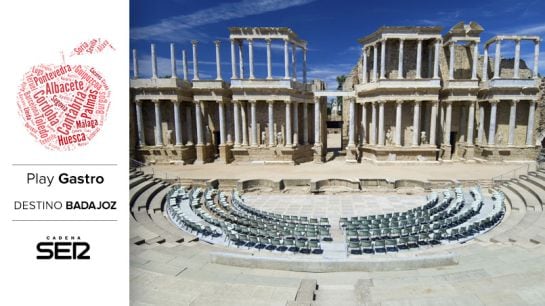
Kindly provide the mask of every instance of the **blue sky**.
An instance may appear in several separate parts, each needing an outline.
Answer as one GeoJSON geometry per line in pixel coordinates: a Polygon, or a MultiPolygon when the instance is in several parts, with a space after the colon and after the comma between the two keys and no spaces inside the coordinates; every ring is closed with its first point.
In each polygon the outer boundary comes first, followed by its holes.
{"type": "MultiPolygon", "coordinates": [[[[190,0],[130,0],[131,49],[137,48],[141,75],[150,76],[150,43],[155,43],[157,48],[159,75],[165,76],[170,75],[170,42],[176,43],[178,75],[182,76],[181,61],[181,50],[186,49],[191,65],[191,39],[199,40],[199,67],[201,78],[215,78],[215,49],[213,41],[218,39],[222,41],[221,50],[222,74],[224,79],[229,79],[231,74],[228,26],[278,26],[289,27],[303,39],[308,41],[308,79],[321,79],[327,82],[329,88],[336,88],[335,76],[349,73],[358,59],[361,49],[357,39],[370,34],[381,26],[419,25],[424,26],[434,25],[443,26],[443,34],[459,21],[476,21],[486,29],[481,38],[483,42],[498,34],[525,34],[538,35],[545,39],[545,0],[523,1],[504,0],[486,1],[403,1],[399,0],[381,1],[282,0],[240,0],[236,1],[190,0]]],[[[264,43],[254,43],[255,73],[257,77],[266,77],[266,51],[264,43]]],[[[283,76],[283,50],[279,41],[272,45],[273,76],[283,76]]],[[[522,57],[531,68],[533,64],[533,43],[526,42],[521,45],[522,57]]],[[[502,57],[513,57],[515,44],[509,42],[502,44],[502,57]]],[[[540,58],[540,71],[543,76],[545,70],[545,46],[542,42],[540,58]]],[[[298,53],[298,77],[302,77],[301,70],[302,54],[298,53]]],[[[493,56],[494,48],[489,52],[493,56]]]]}

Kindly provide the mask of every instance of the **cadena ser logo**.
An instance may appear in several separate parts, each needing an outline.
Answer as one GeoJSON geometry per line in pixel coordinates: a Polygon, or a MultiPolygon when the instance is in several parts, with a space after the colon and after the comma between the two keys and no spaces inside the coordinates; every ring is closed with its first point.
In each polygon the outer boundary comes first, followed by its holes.
{"type": "Polygon", "coordinates": [[[37,260],[90,260],[90,244],[79,237],[81,236],[74,235],[70,236],[58,235],[52,235],[50,236],[46,236],[45,241],[37,242],[36,249],[38,253],[36,257],[37,260]]]}

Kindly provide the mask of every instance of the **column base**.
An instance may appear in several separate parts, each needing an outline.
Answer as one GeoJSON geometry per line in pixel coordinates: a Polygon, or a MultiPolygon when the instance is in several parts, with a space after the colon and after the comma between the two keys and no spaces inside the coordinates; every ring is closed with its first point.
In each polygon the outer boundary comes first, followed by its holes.
{"type": "Polygon", "coordinates": [[[325,149],[321,143],[317,144],[314,144],[312,148],[313,152],[314,150],[313,157],[313,161],[316,163],[324,163],[325,161],[325,149]]]}
{"type": "Polygon", "coordinates": [[[346,156],[345,161],[348,163],[357,163],[359,160],[359,148],[354,145],[350,145],[345,148],[346,150],[346,156]]]}
{"type": "Polygon", "coordinates": [[[225,164],[231,163],[233,160],[233,156],[231,151],[232,147],[232,146],[227,144],[225,145],[220,145],[219,148],[219,162],[225,164]]]}
{"type": "Polygon", "coordinates": [[[199,144],[195,146],[196,156],[195,164],[200,164],[209,163],[214,161],[214,146],[209,144],[205,145],[201,144],[199,144]]]}

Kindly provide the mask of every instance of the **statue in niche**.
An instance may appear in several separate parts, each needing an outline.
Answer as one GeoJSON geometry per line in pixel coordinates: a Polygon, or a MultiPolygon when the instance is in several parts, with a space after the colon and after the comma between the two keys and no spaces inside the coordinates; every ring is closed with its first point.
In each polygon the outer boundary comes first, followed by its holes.
{"type": "Polygon", "coordinates": [[[279,145],[283,144],[283,134],[280,132],[278,132],[276,137],[277,141],[277,145],[279,145]]]}
{"type": "Polygon", "coordinates": [[[393,134],[395,133],[392,129],[392,127],[390,127],[387,132],[386,135],[386,145],[392,145],[393,143],[393,134]]]}
{"type": "Polygon", "coordinates": [[[267,132],[263,131],[261,133],[261,144],[264,145],[266,144],[266,133],[267,132]]]}
{"type": "Polygon", "coordinates": [[[499,131],[498,132],[496,136],[496,144],[499,145],[503,145],[504,140],[504,136],[502,131],[501,130],[499,131]]]}
{"type": "Polygon", "coordinates": [[[427,144],[427,138],[426,133],[425,131],[421,131],[420,139],[420,143],[423,144],[427,144]]]}

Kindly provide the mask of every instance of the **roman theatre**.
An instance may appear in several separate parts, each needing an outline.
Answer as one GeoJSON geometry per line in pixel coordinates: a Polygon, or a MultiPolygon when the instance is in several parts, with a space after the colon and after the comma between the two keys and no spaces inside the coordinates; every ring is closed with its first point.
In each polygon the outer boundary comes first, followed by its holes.
{"type": "Polygon", "coordinates": [[[196,41],[187,42],[192,55],[172,44],[158,47],[170,48],[170,71],[159,71],[156,46],[151,44],[151,77],[141,75],[137,50],[133,50],[133,73],[130,83],[130,243],[131,305],[419,305],[423,304],[504,305],[541,305],[545,299],[545,169],[541,162],[545,126],[543,100],[544,83],[539,71],[540,36],[500,34],[481,42],[482,27],[477,22],[460,22],[447,31],[438,26],[384,26],[358,40],[362,52],[335,91],[322,80],[308,80],[312,55],[307,42],[287,27],[229,27],[229,39],[214,41],[215,59],[199,59],[198,50],[207,44],[196,41]],[[215,76],[199,75],[199,62],[215,63],[215,76]],[[224,58],[229,59],[229,76],[221,69],[224,58]],[[502,51],[515,57],[502,57],[502,51]]]}

